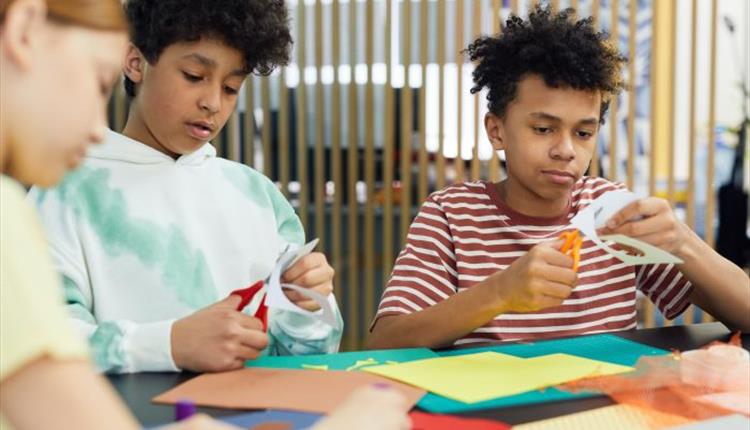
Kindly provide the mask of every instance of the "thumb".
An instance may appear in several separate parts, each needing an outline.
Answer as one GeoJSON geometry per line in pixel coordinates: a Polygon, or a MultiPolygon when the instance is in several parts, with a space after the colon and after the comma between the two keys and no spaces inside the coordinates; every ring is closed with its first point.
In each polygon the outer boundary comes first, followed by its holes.
{"type": "Polygon", "coordinates": [[[213,304],[212,307],[216,307],[229,308],[236,309],[240,303],[242,299],[239,295],[235,294],[230,294],[229,296],[213,304]]]}
{"type": "Polygon", "coordinates": [[[561,250],[560,249],[566,241],[564,239],[556,238],[557,239],[541,242],[535,246],[537,247],[550,248],[552,249],[559,250],[561,250]]]}

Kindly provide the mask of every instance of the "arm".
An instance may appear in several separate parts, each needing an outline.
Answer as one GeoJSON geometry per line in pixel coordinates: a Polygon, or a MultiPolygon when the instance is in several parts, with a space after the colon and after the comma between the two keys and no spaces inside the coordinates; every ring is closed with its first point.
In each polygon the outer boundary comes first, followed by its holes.
{"type": "Polygon", "coordinates": [[[3,380],[0,392],[2,399],[2,413],[15,429],[58,428],[83,429],[89,428],[136,429],[140,427],[101,376],[94,372],[86,361],[58,361],[45,357],[33,361],[3,380]]]}
{"type": "Polygon", "coordinates": [[[730,328],[750,333],[750,279],[743,270],[719,254],[702,240],[691,230],[683,224],[686,234],[686,239],[681,249],[676,254],[685,261],[680,269],[693,285],[694,289],[690,297],[691,302],[726,324],[730,328]]]}
{"type": "Polygon", "coordinates": [[[750,321],[747,317],[750,313],[750,280],[743,270],[724,258],[704,242],[688,227],[677,219],[666,200],[651,197],[637,201],[624,208],[609,221],[603,233],[623,234],[654,245],[681,258],[684,262],[679,268],[682,274],[694,287],[690,297],[691,301],[730,327],[747,332],[750,331],[750,321]]]}
{"type": "Polygon", "coordinates": [[[529,312],[560,305],[570,294],[578,278],[572,268],[572,259],[557,250],[563,243],[556,241],[539,244],[504,270],[496,273],[468,289],[417,312],[383,317],[376,321],[366,345],[370,349],[387,348],[422,347],[436,348],[448,346],[458,339],[485,325],[498,315],[509,312],[529,312]]]}
{"type": "Polygon", "coordinates": [[[74,198],[63,199],[57,190],[48,191],[32,188],[27,199],[36,205],[47,236],[54,267],[63,279],[64,295],[66,304],[76,330],[88,340],[91,346],[95,363],[100,370],[110,372],[160,371],[178,371],[171,357],[170,342],[171,320],[141,324],[126,320],[110,321],[99,321],[94,314],[94,295],[91,284],[85,254],[80,235],[81,228],[73,206],[77,203],[74,198]]]}
{"type": "Polygon", "coordinates": [[[503,312],[503,304],[494,289],[490,277],[465,291],[417,312],[405,314],[383,316],[376,321],[367,340],[366,347],[372,349],[421,347],[436,348],[448,346],[454,341],[491,321],[495,316],[503,312]]]}

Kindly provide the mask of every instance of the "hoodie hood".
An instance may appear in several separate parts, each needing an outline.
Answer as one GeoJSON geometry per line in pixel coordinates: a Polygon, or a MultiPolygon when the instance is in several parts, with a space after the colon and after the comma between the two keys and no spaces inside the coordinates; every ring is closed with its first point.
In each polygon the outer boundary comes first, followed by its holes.
{"type": "Polygon", "coordinates": [[[192,153],[183,155],[175,160],[171,157],[138,141],[108,129],[103,143],[98,145],[91,146],[88,151],[87,157],[94,159],[120,161],[135,164],[166,164],[189,165],[200,165],[211,159],[216,157],[216,151],[212,144],[208,142],[192,153]]]}

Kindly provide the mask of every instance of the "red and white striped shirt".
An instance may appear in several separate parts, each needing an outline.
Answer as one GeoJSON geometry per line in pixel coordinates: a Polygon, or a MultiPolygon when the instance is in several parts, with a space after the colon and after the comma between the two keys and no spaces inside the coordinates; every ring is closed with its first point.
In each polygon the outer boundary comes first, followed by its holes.
{"type": "MultiPolygon", "coordinates": [[[[430,195],[410,227],[405,247],[400,254],[382,297],[375,320],[383,316],[418,312],[469,288],[497,271],[503,270],[538,243],[556,239],[563,231],[571,229],[569,220],[603,193],[626,187],[600,178],[584,177],[575,184],[567,214],[554,218],[530,217],[514,211],[501,199],[494,184],[482,181],[453,185],[430,195]]],[[[453,343],[457,345],[481,342],[531,339],[623,330],[636,327],[636,288],[649,297],[667,318],[672,319],[688,308],[691,285],[674,265],[627,266],[611,255],[596,247],[592,241],[586,239],[582,246],[577,285],[562,305],[532,313],[510,313],[498,315],[493,320],[453,343]]]]}

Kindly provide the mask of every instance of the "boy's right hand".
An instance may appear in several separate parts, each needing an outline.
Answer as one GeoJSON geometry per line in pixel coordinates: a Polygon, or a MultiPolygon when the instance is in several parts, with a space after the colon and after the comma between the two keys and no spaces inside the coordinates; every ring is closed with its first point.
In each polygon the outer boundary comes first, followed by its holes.
{"type": "Polygon", "coordinates": [[[497,295],[502,313],[511,312],[532,312],[547,308],[561,305],[564,300],[571,295],[572,288],[577,284],[577,275],[573,268],[573,259],[559,251],[563,244],[563,240],[540,243],[529,250],[526,254],[515,261],[505,270],[494,274],[488,278],[490,285],[494,288],[497,295]]]}
{"type": "Polygon", "coordinates": [[[255,359],[268,344],[268,336],[263,330],[262,321],[235,310],[242,299],[237,295],[230,296],[173,323],[171,331],[171,349],[173,360],[178,368],[198,372],[215,372],[233,370],[242,368],[246,360],[255,359]]]}

